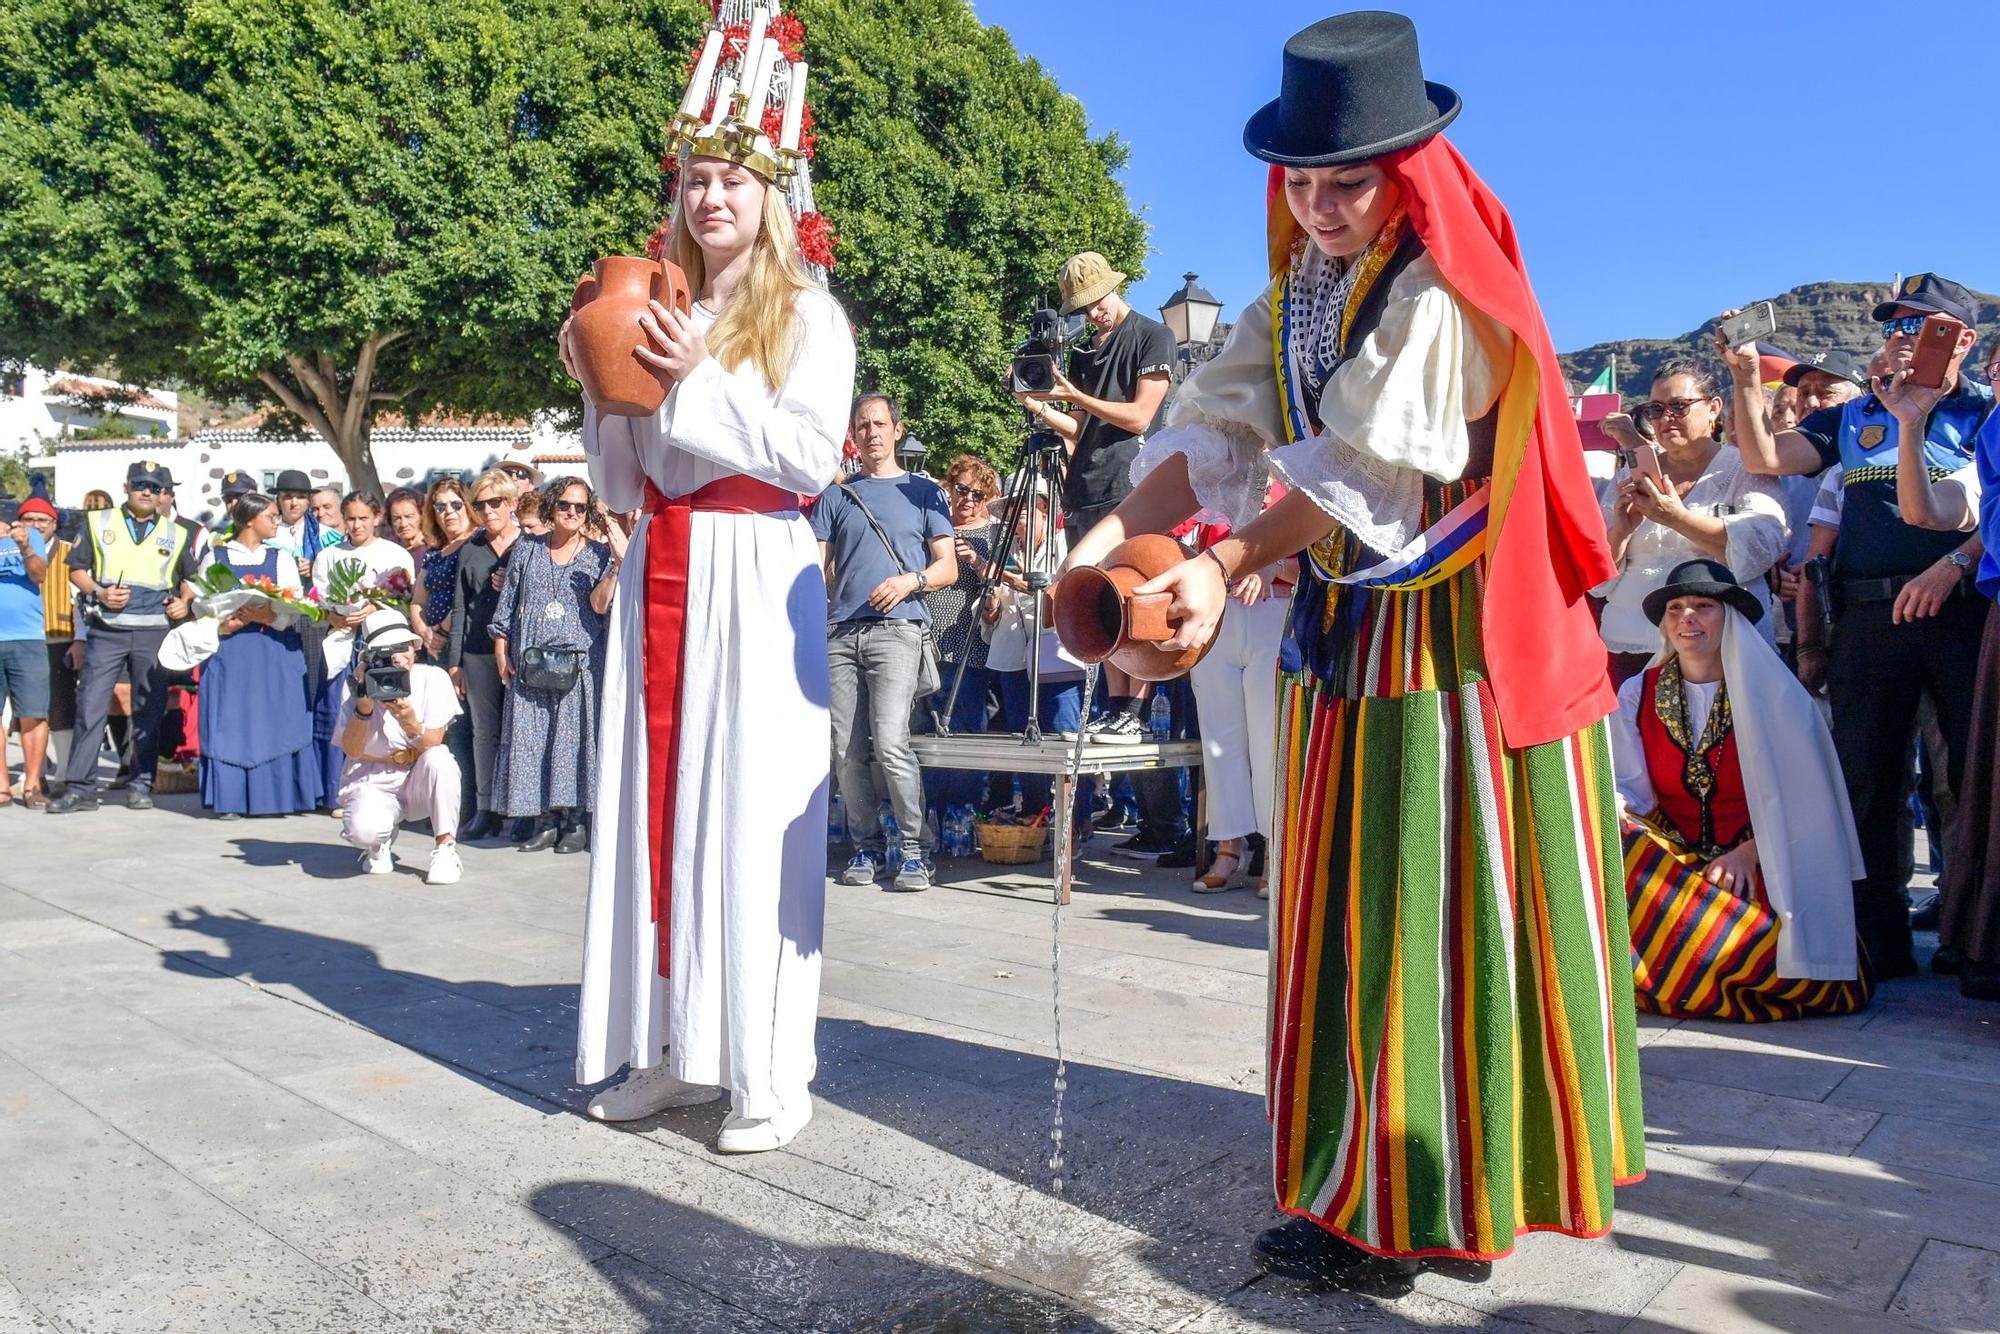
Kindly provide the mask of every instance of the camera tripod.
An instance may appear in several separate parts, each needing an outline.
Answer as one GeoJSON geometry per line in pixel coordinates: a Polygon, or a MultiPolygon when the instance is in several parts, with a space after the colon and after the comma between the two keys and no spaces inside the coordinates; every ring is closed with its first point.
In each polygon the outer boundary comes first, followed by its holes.
{"type": "MultiPolygon", "coordinates": [[[[1053,583],[1058,507],[1065,467],[1064,441],[1052,432],[1038,430],[1028,434],[1020,445],[1002,513],[1001,533],[975,597],[974,608],[982,607],[988,595],[998,587],[1008,554],[1015,548],[1023,514],[1032,516],[1035,494],[1046,495],[1050,507],[1040,540],[1035,539],[1032,518],[1026,527],[1019,572],[1028,584],[1026,671],[1028,713],[1023,732],[1023,745],[1036,746],[1043,740],[1039,718],[1040,636],[1044,595],[1053,583]]],[[[937,734],[946,737],[969,660],[963,656],[955,669],[945,707],[932,717],[937,734]]]]}

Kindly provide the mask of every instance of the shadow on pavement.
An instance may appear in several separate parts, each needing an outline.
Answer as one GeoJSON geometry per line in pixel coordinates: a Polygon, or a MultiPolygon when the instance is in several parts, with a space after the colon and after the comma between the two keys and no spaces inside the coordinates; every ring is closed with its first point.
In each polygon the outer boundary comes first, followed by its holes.
{"type": "Polygon", "coordinates": [[[565,1235],[605,1243],[641,1262],[643,1267],[607,1263],[586,1255],[646,1327],[661,1334],[730,1334],[749,1329],[826,1331],[830,1334],[1106,1334],[1110,1329],[1058,1296],[864,1246],[780,1238],[624,1183],[576,1179],[543,1186],[528,1198],[531,1209],[564,1227],[565,1235]],[[694,1310],[681,1283],[711,1298],[694,1310]],[[672,1289],[656,1281],[659,1272],[676,1281],[672,1289]]]}

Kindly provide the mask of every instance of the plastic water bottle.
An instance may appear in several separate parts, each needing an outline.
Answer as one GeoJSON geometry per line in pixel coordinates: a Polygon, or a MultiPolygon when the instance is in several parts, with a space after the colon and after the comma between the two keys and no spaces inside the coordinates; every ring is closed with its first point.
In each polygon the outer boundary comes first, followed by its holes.
{"type": "Polygon", "coordinates": [[[848,836],[846,813],[843,797],[836,793],[830,800],[828,810],[828,841],[830,845],[844,843],[848,836]]]}
{"type": "Polygon", "coordinates": [[[974,831],[973,827],[974,819],[971,807],[963,803],[953,805],[947,813],[945,828],[946,848],[948,855],[955,857],[968,857],[973,855],[974,831]]]}
{"type": "Polygon", "coordinates": [[[884,839],[884,846],[890,856],[900,857],[902,844],[900,832],[891,801],[884,797],[879,808],[879,819],[884,839]]]}
{"type": "Polygon", "coordinates": [[[1153,741],[1168,741],[1172,736],[1172,708],[1170,702],[1163,692],[1156,692],[1150,706],[1150,729],[1153,741]]]}

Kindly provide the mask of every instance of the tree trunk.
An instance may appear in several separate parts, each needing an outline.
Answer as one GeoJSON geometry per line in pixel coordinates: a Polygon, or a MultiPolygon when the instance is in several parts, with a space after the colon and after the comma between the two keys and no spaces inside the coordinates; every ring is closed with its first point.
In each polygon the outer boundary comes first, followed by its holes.
{"type": "Polygon", "coordinates": [[[313,354],[286,354],[286,371],[260,370],[259,379],[282,404],[330,443],[347,472],[349,490],[382,491],[370,444],[370,431],[375,405],[399,397],[373,389],[374,372],[381,351],[406,335],[403,331],[387,331],[364,338],[351,371],[343,373],[324,350],[313,354]]]}

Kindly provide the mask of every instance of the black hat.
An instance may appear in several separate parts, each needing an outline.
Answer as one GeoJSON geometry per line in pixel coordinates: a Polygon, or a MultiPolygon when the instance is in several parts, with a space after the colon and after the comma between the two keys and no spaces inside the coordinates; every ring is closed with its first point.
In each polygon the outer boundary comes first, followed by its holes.
{"type": "Polygon", "coordinates": [[[1244,145],[1257,158],[1287,166],[1328,166],[1367,160],[1419,143],[1435,135],[1459,113],[1462,99],[1451,88],[1423,79],[1414,24],[1404,15],[1364,10],[1327,18],[1293,35],[1284,46],[1281,97],[1256,111],[1244,128],[1244,145]]]}
{"type": "Polygon", "coordinates": [[[1918,273],[1905,278],[1892,298],[1877,305],[1871,317],[1877,321],[1888,321],[1899,307],[1921,312],[1944,314],[1968,326],[1974,326],[1978,323],[1979,302],[1969,290],[1957,283],[1933,273],[1918,273]]]}
{"type": "Polygon", "coordinates": [[[279,472],[274,481],[274,491],[278,493],[293,492],[310,494],[315,488],[305,472],[295,469],[289,469],[279,472]]]}
{"type": "Polygon", "coordinates": [[[224,474],[222,479],[221,494],[226,501],[249,493],[257,489],[256,480],[248,473],[238,470],[233,470],[224,474]]]}
{"type": "Polygon", "coordinates": [[[128,468],[126,483],[128,487],[141,482],[147,482],[164,489],[171,489],[174,484],[170,471],[163,465],[155,461],[147,460],[132,463],[128,468]]]}
{"type": "Polygon", "coordinates": [[[1843,350],[1831,349],[1813,353],[1786,370],[1782,378],[1785,385],[1797,387],[1807,372],[1819,371],[1850,382],[1864,390],[1869,389],[1869,378],[1866,363],[1861,359],[1843,350]]]}
{"type": "Polygon", "coordinates": [[[1653,624],[1660,625],[1671,600],[1689,596],[1712,598],[1734,608],[1753,623],[1761,619],[1764,609],[1752,594],[1737,582],[1728,568],[1720,562],[1699,558],[1680,563],[1668,574],[1666,584],[1646,596],[1642,604],[1644,612],[1653,624]]]}

